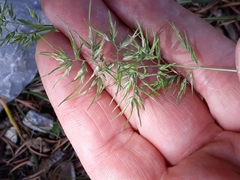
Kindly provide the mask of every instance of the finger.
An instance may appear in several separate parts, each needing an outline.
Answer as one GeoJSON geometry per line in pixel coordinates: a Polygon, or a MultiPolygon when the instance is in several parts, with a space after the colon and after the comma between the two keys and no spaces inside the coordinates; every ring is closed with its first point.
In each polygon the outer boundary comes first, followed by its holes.
{"type": "Polygon", "coordinates": [[[240,79],[240,40],[238,40],[235,53],[236,61],[236,66],[238,74],[239,81],[240,79]]]}
{"type": "Polygon", "coordinates": [[[213,141],[193,154],[186,158],[182,161],[176,166],[169,169],[166,179],[179,179],[180,176],[182,180],[183,179],[211,179],[226,180],[224,179],[238,180],[240,177],[240,163],[238,155],[240,151],[239,140],[240,136],[239,133],[227,132],[223,132],[213,141]]]}
{"type": "MultiPolygon", "coordinates": [[[[96,103],[95,102],[88,111],[89,104],[96,92],[96,88],[93,89],[86,94],[78,98],[68,100],[60,105],[61,101],[73,91],[77,87],[77,83],[71,83],[81,65],[81,63],[77,61],[74,65],[68,76],[63,79],[53,88],[54,83],[62,76],[61,72],[48,75],[42,79],[43,84],[54,109],[65,132],[72,144],[86,170],[92,179],[112,179],[112,177],[119,179],[160,179],[159,174],[164,175],[166,167],[163,159],[158,151],[146,140],[133,131],[131,127],[127,125],[124,130],[121,130],[126,120],[123,116],[112,122],[112,120],[120,110],[116,110],[116,113],[110,113],[116,105],[109,105],[111,98],[107,92],[102,93],[96,103]]],[[[39,71],[42,76],[47,74],[53,69],[58,67],[59,63],[47,56],[43,56],[38,53],[43,52],[53,52],[54,50],[48,45],[50,44],[65,51],[72,59],[73,57],[71,47],[67,38],[63,35],[59,33],[52,33],[45,36],[45,40],[40,40],[37,47],[36,54],[36,58],[39,71]]],[[[91,70],[89,67],[86,77],[91,75],[91,70]]]]}
{"type": "MultiPolygon", "coordinates": [[[[173,88],[161,101],[160,106],[158,106],[150,99],[145,100],[145,110],[142,116],[143,126],[139,128],[137,113],[134,112],[131,124],[140,131],[141,135],[148,139],[151,143],[159,149],[164,156],[171,164],[175,164],[185,157],[204,145],[204,144],[213,139],[220,130],[215,124],[208,110],[196,94],[192,95],[189,88],[188,88],[183,100],[179,106],[176,101],[177,95],[173,93],[173,88]]],[[[69,2],[57,0],[59,1],[42,1],[43,9],[48,17],[54,24],[59,29],[68,36],[66,28],[56,16],[57,13],[63,20],[65,22],[69,23],[68,26],[75,30],[81,35],[87,38],[88,34],[88,28],[84,21],[88,16],[88,3],[83,3],[87,1],[74,1],[69,2]],[[66,9],[71,10],[66,14],[61,10],[66,8],[66,9]]],[[[91,23],[94,27],[100,28],[103,31],[107,33],[108,29],[105,25],[108,20],[108,8],[100,1],[93,1],[92,8],[94,10],[92,14],[91,23]]],[[[119,32],[120,36],[124,34],[125,37],[128,28],[123,24],[113,15],[113,21],[116,21],[119,27],[119,32]]],[[[107,46],[106,48],[110,55],[115,53],[111,46],[107,46]]],[[[85,58],[89,59],[89,54],[85,52],[81,53],[85,58]]],[[[114,89],[107,89],[110,94],[114,97],[114,89]]],[[[125,114],[128,118],[129,111],[125,114]]],[[[116,99],[118,104],[119,99],[116,99]]]]}
{"type": "MultiPolygon", "coordinates": [[[[163,1],[155,0],[146,0],[140,1],[134,0],[130,2],[128,1],[117,1],[103,0],[117,16],[131,28],[136,28],[136,20],[141,23],[142,27],[148,32],[157,31],[160,35],[162,52],[165,59],[171,63],[174,62],[185,65],[194,65],[189,55],[182,46],[173,30],[167,21],[174,23],[177,28],[182,32],[185,31],[192,46],[199,60],[199,65],[214,67],[231,68],[235,69],[234,56],[234,52],[235,44],[218,32],[207,23],[185,9],[172,0],[163,1]]],[[[240,84],[235,73],[218,72],[214,71],[196,70],[193,73],[194,84],[195,88],[205,99],[213,116],[224,129],[239,131],[240,129],[240,124],[238,111],[240,99],[240,84]]],[[[181,69],[180,71],[184,74],[188,73],[190,70],[181,69]]],[[[149,39],[151,39],[151,34],[149,34],[149,39]]]]}

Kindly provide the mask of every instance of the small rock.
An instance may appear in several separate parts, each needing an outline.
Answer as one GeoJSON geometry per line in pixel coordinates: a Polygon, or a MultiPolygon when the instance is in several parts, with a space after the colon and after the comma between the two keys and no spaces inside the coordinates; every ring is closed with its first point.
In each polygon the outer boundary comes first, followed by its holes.
{"type": "Polygon", "coordinates": [[[61,160],[66,154],[65,152],[64,152],[60,149],[59,148],[56,152],[49,157],[49,161],[51,162],[51,166],[52,166],[61,160]]]}
{"type": "Polygon", "coordinates": [[[15,144],[17,143],[18,139],[17,132],[15,128],[14,127],[10,127],[6,132],[4,135],[4,137],[5,137],[15,144]]]}
{"type": "Polygon", "coordinates": [[[31,129],[35,130],[39,132],[47,133],[53,128],[54,122],[54,118],[48,114],[40,114],[32,110],[30,110],[22,121],[24,125],[25,125],[31,129]]]}

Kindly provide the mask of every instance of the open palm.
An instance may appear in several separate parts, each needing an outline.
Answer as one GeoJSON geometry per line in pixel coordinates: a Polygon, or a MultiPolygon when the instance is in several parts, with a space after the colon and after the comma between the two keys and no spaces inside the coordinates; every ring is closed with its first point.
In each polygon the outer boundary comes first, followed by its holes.
{"type": "MultiPolygon", "coordinates": [[[[53,85],[61,75],[56,73],[43,78],[43,83],[52,104],[65,132],[72,144],[87,172],[92,179],[202,179],[240,179],[240,118],[239,114],[240,108],[240,85],[237,74],[202,70],[195,70],[193,74],[194,84],[196,92],[192,94],[189,87],[180,105],[176,103],[176,94],[169,92],[162,99],[159,106],[149,98],[145,102],[145,109],[142,113],[142,126],[140,127],[137,115],[134,114],[129,124],[122,131],[128,112],[114,121],[110,121],[120,112],[120,108],[112,113],[116,104],[109,105],[115,90],[110,88],[101,94],[98,100],[87,110],[97,89],[93,89],[85,95],[68,101],[59,106],[60,102],[71,93],[75,85],[70,84],[81,64],[76,61],[70,74],[53,89],[53,85]],[[205,101],[201,100],[199,94],[203,97],[205,101]]],[[[199,59],[200,65],[219,67],[235,68],[235,44],[219,33],[212,27],[171,0],[130,0],[94,0],[92,5],[91,24],[95,27],[107,32],[108,10],[112,12],[113,18],[117,23],[119,36],[124,36],[128,29],[136,29],[136,20],[141,23],[144,30],[149,32],[153,30],[160,34],[163,57],[171,63],[186,64],[192,63],[188,54],[182,47],[167,21],[173,22],[181,31],[186,30],[190,41],[199,59]]],[[[72,55],[71,45],[67,37],[68,33],[66,28],[60,20],[58,16],[71,28],[87,39],[88,35],[88,28],[85,22],[88,17],[88,10],[89,0],[42,0],[42,8],[49,19],[61,33],[51,33],[44,37],[55,46],[61,48],[72,55]]],[[[39,70],[43,76],[59,65],[58,63],[50,58],[38,54],[43,51],[53,51],[45,41],[38,42],[36,58],[39,70]]],[[[107,56],[113,54],[113,49],[110,45],[106,45],[104,50],[107,56]]],[[[81,56],[87,59],[89,55],[87,51],[82,51],[81,56]]],[[[185,70],[181,69],[181,74],[186,74],[185,70]]],[[[91,65],[89,65],[89,74],[91,74],[91,65]]],[[[237,56],[239,60],[240,47],[237,56]]]]}

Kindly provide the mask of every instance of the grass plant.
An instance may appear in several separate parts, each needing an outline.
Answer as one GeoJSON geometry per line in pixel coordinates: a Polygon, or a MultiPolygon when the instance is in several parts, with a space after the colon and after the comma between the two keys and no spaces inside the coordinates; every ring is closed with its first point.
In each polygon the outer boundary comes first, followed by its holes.
{"type": "MultiPolygon", "coordinates": [[[[211,67],[199,66],[197,57],[188,40],[187,33],[181,34],[173,22],[168,22],[172,28],[183,46],[190,55],[196,66],[181,65],[174,63],[168,63],[162,57],[160,45],[161,42],[159,36],[154,32],[152,32],[153,40],[150,44],[148,38],[149,34],[145,33],[139,23],[137,27],[132,34],[126,34],[125,38],[119,43],[117,43],[118,31],[116,23],[112,19],[110,11],[109,14],[109,30],[106,34],[100,30],[93,27],[90,20],[91,16],[91,2],[90,0],[89,13],[89,19],[86,23],[89,29],[88,39],[84,39],[82,36],[65,25],[68,31],[70,43],[75,57],[73,59],[65,52],[61,49],[55,47],[49,43],[53,50],[52,52],[41,52],[42,55],[49,56],[59,62],[59,66],[48,73],[50,74],[64,69],[62,75],[56,83],[60,82],[64,77],[68,75],[72,68],[74,60],[81,62],[81,67],[71,82],[78,82],[77,88],[62,101],[62,103],[70,99],[86,94],[94,87],[96,87],[96,93],[90,105],[96,101],[101,93],[107,88],[114,86],[116,90],[112,100],[114,101],[116,97],[121,97],[115,109],[121,106],[121,111],[116,117],[123,115],[128,108],[131,112],[127,118],[127,123],[135,110],[141,124],[141,110],[144,110],[144,98],[150,98],[159,104],[159,91],[163,90],[165,94],[173,85],[178,97],[177,101],[180,102],[185,92],[187,86],[191,85],[193,91],[193,84],[192,71],[195,69],[201,69],[223,71],[236,72],[236,69],[215,68],[211,67]],[[112,55],[118,60],[114,61],[106,61],[103,52],[104,46],[106,42],[111,43],[116,49],[116,54],[112,55]],[[187,77],[183,76],[173,69],[177,67],[190,69],[187,77]],[[91,53],[89,59],[81,59],[80,55],[83,48],[88,49],[91,53]],[[93,72],[89,79],[86,79],[87,67],[87,63],[94,64],[93,72]],[[149,67],[153,67],[157,70],[151,73],[148,69],[149,67]],[[155,80],[148,82],[149,77],[155,77],[155,80]],[[108,80],[109,76],[112,79],[111,84],[108,80]],[[77,45],[78,40],[81,44],[77,45]],[[152,65],[148,65],[150,61],[152,65]]],[[[6,1],[1,5],[0,18],[1,16],[0,30],[4,29],[9,32],[7,36],[1,39],[1,45],[9,43],[12,44],[20,44],[26,48],[33,42],[37,41],[44,33],[57,30],[51,25],[42,25],[39,17],[28,6],[29,13],[36,22],[34,23],[21,19],[17,19],[14,14],[12,6],[7,5],[6,1]],[[11,32],[7,28],[7,23],[13,23],[19,26],[28,26],[34,29],[29,33],[18,32],[18,28],[11,32]],[[10,20],[7,20],[7,15],[10,20]]],[[[64,23],[59,16],[59,20],[64,23]]]]}

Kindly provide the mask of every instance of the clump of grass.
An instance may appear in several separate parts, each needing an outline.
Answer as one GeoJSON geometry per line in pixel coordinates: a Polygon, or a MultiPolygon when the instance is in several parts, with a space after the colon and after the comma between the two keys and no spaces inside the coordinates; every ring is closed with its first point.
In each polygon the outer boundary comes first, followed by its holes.
{"type": "MultiPolygon", "coordinates": [[[[42,52],[41,55],[50,56],[59,62],[59,66],[51,71],[49,74],[65,69],[62,75],[56,83],[62,80],[71,71],[74,61],[80,61],[81,67],[71,82],[79,82],[77,88],[61,102],[86,94],[94,87],[96,87],[96,93],[92,100],[90,106],[96,101],[101,93],[107,88],[114,86],[116,90],[112,100],[118,97],[121,97],[114,110],[121,106],[121,111],[116,117],[123,115],[128,108],[130,111],[126,124],[130,119],[134,111],[136,111],[141,124],[141,111],[144,110],[144,98],[150,98],[157,103],[160,103],[159,99],[160,95],[158,91],[163,90],[166,94],[168,89],[174,86],[178,97],[176,101],[180,102],[185,92],[187,85],[191,85],[193,92],[193,84],[192,71],[196,69],[219,70],[232,72],[236,72],[236,70],[220,68],[215,68],[199,66],[196,55],[189,42],[185,32],[183,36],[174,25],[173,23],[169,23],[173,29],[182,45],[191,56],[196,65],[192,66],[179,65],[174,63],[168,63],[161,57],[160,39],[157,34],[153,32],[153,40],[151,44],[149,43],[148,34],[143,32],[141,25],[139,24],[132,34],[127,34],[121,42],[117,44],[118,31],[116,23],[113,20],[109,11],[109,30],[106,34],[100,30],[93,27],[90,22],[91,8],[91,2],[90,0],[89,13],[89,20],[86,24],[89,29],[88,39],[84,39],[81,35],[74,31],[75,35],[67,26],[71,46],[74,54],[74,59],[70,58],[66,52],[50,44],[54,52],[42,52]],[[117,61],[106,61],[103,52],[104,45],[106,42],[110,43],[115,47],[117,52],[114,56],[116,57],[117,61]],[[177,67],[190,69],[188,76],[184,77],[173,69],[177,67]],[[91,53],[89,59],[81,59],[80,55],[83,48],[88,49],[91,53]],[[94,64],[93,74],[86,80],[87,67],[87,63],[94,64]],[[149,72],[149,67],[157,69],[153,72],[149,72]],[[81,43],[78,47],[76,37],[81,43]],[[109,77],[113,79],[110,84],[108,80],[109,77]],[[147,81],[151,77],[156,80],[147,81]]],[[[16,22],[36,28],[36,37],[41,37],[43,31],[45,26],[31,24],[15,18],[12,14],[12,10],[11,6],[6,8],[4,4],[3,9],[9,9],[8,13],[16,22]]],[[[30,41],[19,41],[20,36],[26,37],[26,34],[20,34],[16,37],[14,33],[12,33],[3,39],[3,42],[17,43],[21,43],[27,48],[30,41]]],[[[40,22],[36,14],[28,8],[31,16],[40,22]]],[[[55,31],[55,28],[46,26],[49,31],[55,31]]],[[[5,25],[4,22],[1,27],[5,25]]],[[[33,37],[31,40],[34,41],[33,37]]]]}
{"type": "Polygon", "coordinates": [[[153,31],[153,41],[150,45],[148,38],[148,34],[144,34],[141,26],[138,22],[138,26],[134,31],[132,35],[127,34],[121,43],[117,43],[118,32],[116,22],[113,22],[109,11],[109,31],[105,33],[98,29],[96,29],[91,25],[90,20],[87,24],[89,28],[88,40],[77,34],[77,36],[82,43],[78,47],[74,37],[70,29],[67,27],[71,44],[75,56],[74,61],[62,50],[51,45],[56,52],[42,52],[41,54],[53,57],[60,62],[59,66],[50,73],[65,68],[65,70],[58,82],[69,73],[75,60],[80,61],[82,65],[72,82],[78,81],[80,82],[77,88],[68,96],[62,102],[85,94],[90,91],[94,86],[98,88],[90,106],[94,102],[105,89],[113,86],[117,88],[112,100],[113,100],[117,97],[121,97],[115,109],[121,106],[121,111],[116,117],[123,115],[128,108],[131,109],[126,123],[128,122],[132,115],[133,111],[137,112],[140,123],[141,123],[141,110],[144,110],[144,103],[143,94],[145,98],[150,98],[158,104],[159,91],[163,90],[165,94],[174,84],[178,98],[177,101],[180,102],[186,90],[187,84],[191,85],[193,92],[193,83],[192,70],[197,69],[201,69],[223,71],[236,72],[236,70],[231,69],[204,67],[206,66],[199,66],[196,55],[189,42],[185,32],[183,36],[178,30],[173,23],[169,23],[183,46],[191,56],[196,65],[192,66],[179,65],[174,63],[167,63],[161,56],[160,39],[153,31]],[[103,47],[106,42],[110,43],[116,48],[117,53],[113,55],[118,60],[110,62],[105,60],[103,53],[103,47]],[[173,67],[187,68],[191,70],[186,78],[175,71],[173,67]],[[90,59],[81,59],[79,54],[83,48],[87,48],[91,52],[90,59]],[[87,71],[86,63],[94,64],[95,67],[92,74],[89,79],[85,80],[87,71]],[[149,72],[147,68],[152,67],[158,69],[154,72],[149,72]],[[154,81],[148,82],[148,77],[155,77],[154,81]],[[107,77],[114,79],[109,83],[107,77]],[[150,61],[152,65],[147,65],[150,61]]]}
{"type": "MultiPolygon", "coordinates": [[[[160,40],[154,32],[151,46],[148,40],[148,36],[144,34],[140,24],[138,24],[138,27],[131,36],[127,34],[123,40],[117,44],[117,40],[118,32],[116,27],[116,23],[112,21],[111,13],[109,13],[110,26],[108,34],[105,33],[93,27],[88,22],[89,30],[89,39],[86,40],[78,34],[77,34],[81,42],[82,42],[79,47],[77,45],[73,35],[68,27],[69,37],[75,57],[73,61],[62,49],[59,49],[51,45],[55,52],[41,52],[42,55],[50,56],[60,62],[60,65],[48,74],[50,74],[64,68],[65,70],[60,78],[57,82],[58,82],[70,72],[74,61],[80,61],[82,65],[72,82],[78,81],[80,82],[78,87],[67,97],[63,101],[63,102],[75,97],[83,95],[90,91],[94,86],[98,88],[90,106],[94,102],[105,89],[109,87],[115,86],[117,90],[116,91],[113,100],[121,94],[121,98],[115,109],[119,107],[125,103],[117,117],[124,114],[127,109],[130,108],[130,113],[127,120],[131,118],[133,111],[136,110],[141,124],[141,109],[144,109],[144,105],[143,94],[146,98],[150,98],[157,102],[157,100],[154,96],[159,97],[159,90],[165,89],[165,93],[175,82],[176,89],[178,89],[178,100],[180,101],[186,89],[188,83],[187,79],[173,70],[175,63],[169,64],[164,61],[161,56],[160,44],[160,40]],[[117,52],[114,56],[116,56],[117,61],[110,62],[105,60],[103,53],[103,47],[106,42],[111,43],[116,48],[117,52]],[[86,63],[93,63],[95,67],[92,74],[89,79],[85,79],[87,71],[86,63]],[[90,59],[81,59],[79,54],[83,48],[87,48],[91,53],[90,59]],[[152,73],[148,71],[149,66],[149,62],[151,62],[151,67],[157,68],[156,72],[152,73]],[[149,77],[156,77],[156,80],[149,83],[148,81],[149,77]],[[113,79],[112,84],[108,82],[107,77],[111,77],[113,79]],[[87,86],[86,90],[82,90],[87,86]],[[140,43],[137,42],[140,38],[140,43]]],[[[198,62],[194,53],[191,49],[186,37],[184,38],[179,34],[182,44],[183,42],[190,51],[196,63],[198,62]]],[[[174,25],[171,26],[176,29],[174,25]]]]}

